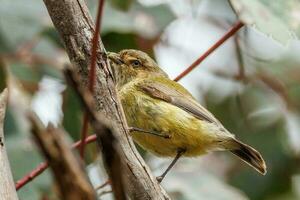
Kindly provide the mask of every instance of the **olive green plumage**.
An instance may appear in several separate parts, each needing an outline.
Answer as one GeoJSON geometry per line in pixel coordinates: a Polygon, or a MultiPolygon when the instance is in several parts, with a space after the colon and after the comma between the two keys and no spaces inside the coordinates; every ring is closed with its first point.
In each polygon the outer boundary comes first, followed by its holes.
{"type": "Polygon", "coordinates": [[[132,132],[133,139],[143,148],[159,156],[175,157],[179,149],[184,149],[184,156],[197,156],[208,152],[220,150],[228,150],[239,157],[262,174],[266,174],[266,168],[265,163],[260,154],[253,148],[235,139],[234,135],[227,131],[217,119],[208,111],[200,105],[186,89],[176,82],[169,79],[167,75],[148,55],[143,52],[135,50],[123,50],[117,54],[115,53],[109,53],[109,57],[116,83],[117,91],[124,110],[128,125],[134,127],[168,136],[170,138],[165,138],[141,132],[132,132]]]}

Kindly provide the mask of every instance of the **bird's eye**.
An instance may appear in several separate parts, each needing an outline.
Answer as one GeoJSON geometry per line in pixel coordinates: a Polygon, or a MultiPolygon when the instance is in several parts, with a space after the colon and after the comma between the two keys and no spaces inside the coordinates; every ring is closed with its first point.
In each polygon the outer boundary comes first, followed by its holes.
{"type": "Polygon", "coordinates": [[[133,60],[132,63],[131,63],[133,67],[137,67],[141,66],[141,64],[139,60],[133,60]]]}

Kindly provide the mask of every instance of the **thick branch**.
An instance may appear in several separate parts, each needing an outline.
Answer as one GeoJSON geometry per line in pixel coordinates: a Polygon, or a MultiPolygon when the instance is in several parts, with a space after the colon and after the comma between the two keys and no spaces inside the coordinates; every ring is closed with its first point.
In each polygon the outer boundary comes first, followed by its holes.
{"type": "Polygon", "coordinates": [[[120,144],[116,138],[114,133],[111,127],[110,128],[107,121],[103,116],[97,115],[94,111],[94,103],[93,99],[92,94],[89,90],[83,90],[78,83],[78,81],[72,71],[67,69],[65,72],[65,76],[70,84],[75,90],[79,97],[86,111],[89,120],[97,136],[98,145],[102,150],[104,161],[110,180],[112,187],[113,192],[116,200],[125,200],[126,198],[124,185],[128,185],[129,184],[124,182],[124,175],[123,171],[124,167],[124,160],[120,153],[120,144]]]}
{"type": "Polygon", "coordinates": [[[83,168],[78,161],[72,151],[66,140],[66,135],[64,131],[60,129],[52,127],[54,126],[49,125],[46,129],[34,114],[30,114],[29,116],[32,123],[32,128],[34,136],[42,151],[44,155],[47,159],[54,175],[56,183],[58,186],[58,190],[60,195],[62,199],[69,200],[96,200],[96,195],[94,190],[85,173],[83,168]]]}
{"type": "MultiPolygon", "coordinates": [[[[126,164],[129,181],[131,183],[128,195],[133,199],[170,199],[151,174],[149,169],[144,162],[138,153],[128,133],[123,111],[117,98],[112,76],[108,69],[108,63],[104,55],[104,48],[101,42],[99,43],[100,49],[98,55],[97,81],[96,82],[94,98],[96,103],[96,110],[103,113],[112,122],[117,135],[122,147],[121,151],[125,160],[126,164]]],[[[85,87],[87,86],[88,74],[88,68],[90,60],[90,56],[91,42],[94,31],[94,26],[87,8],[83,0],[55,0],[43,0],[47,8],[51,18],[63,41],[71,62],[76,68],[76,70],[81,77],[81,81],[85,87]]]]}
{"type": "Polygon", "coordinates": [[[16,200],[18,199],[13,180],[11,172],[9,163],[6,152],[5,145],[3,129],[5,112],[6,110],[6,106],[7,102],[8,94],[7,90],[4,90],[0,95],[0,197],[1,199],[16,200]]]}

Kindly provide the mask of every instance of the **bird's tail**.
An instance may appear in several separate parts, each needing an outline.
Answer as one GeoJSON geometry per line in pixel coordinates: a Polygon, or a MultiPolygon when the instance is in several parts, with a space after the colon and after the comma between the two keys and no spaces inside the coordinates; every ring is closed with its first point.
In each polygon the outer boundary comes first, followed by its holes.
{"type": "Polygon", "coordinates": [[[256,170],[263,175],[265,175],[267,171],[265,162],[262,157],[260,153],[249,145],[245,144],[240,141],[236,139],[231,139],[230,141],[226,142],[226,149],[227,149],[232,153],[238,157],[246,163],[252,167],[256,170]]]}

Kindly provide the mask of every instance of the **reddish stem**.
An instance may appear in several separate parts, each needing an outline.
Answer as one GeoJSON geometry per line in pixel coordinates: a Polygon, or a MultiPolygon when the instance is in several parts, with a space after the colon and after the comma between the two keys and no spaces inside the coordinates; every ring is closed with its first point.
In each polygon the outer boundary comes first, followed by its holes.
{"type": "Polygon", "coordinates": [[[193,63],[184,71],[175,78],[174,81],[178,81],[188,74],[189,73],[196,67],[204,60],[214,51],[219,47],[228,39],[232,36],[244,25],[242,22],[238,21],[231,29],[227,31],[227,33],[221,38],[212,46],[203,54],[193,63]]]}
{"type": "Polygon", "coordinates": [[[103,11],[104,1],[105,0],[99,0],[97,15],[96,22],[96,26],[94,36],[93,34],[91,53],[91,64],[89,76],[89,89],[93,94],[96,77],[96,72],[97,54],[97,49],[99,40],[99,36],[101,24],[101,19],[103,11]]]}
{"type": "MultiPolygon", "coordinates": [[[[48,162],[41,162],[36,168],[19,180],[18,180],[15,185],[17,191],[18,190],[31,181],[39,175],[45,170],[47,169],[49,165],[48,162]]],[[[92,142],[96,141],[96,136],[95,134],[86,138],[84,144],[88,144],[92,142]]],[[[78,141],[72,144],[72,148],[77,148],[80,146],[82,146],[82,141],[78,141]]]]}
{"type": "MultiPolygon", "coordinates": [[[[83,119],[83,126],[81,132],[81,142],[84,141],[87,136],[88,128],[88,115],[85,111],[83,119]]],[[[85,144],[81,145],[79,150],[80,156],[81,158],[85,158],[84,157],[85,144]]]]}
{"type": "MultiPolygon", "coordinates": [[[[91,58],[91,64],[89,74],[89,82],[88,87],[92,94],[94,92],[94,88],[96,80],[96,71],[97,53],[97,49],[99,40],[99,36],[101,24],[101,19],[103,11],[104,1],[105,0],[99,0],[98,8],[97,12],[96,23],[95,31],[92,39],[91,58]]],[[[81,133],[81,141],[85,141],[86,136],[87,138],[88,126],[88,117],[86,113],[84,114],[83,127],[81,133]]],[[[84,145],[81,145],[80,150],[80,154],[81,158],[84,158],[85,143],[81,143],[84,145]]]]}

